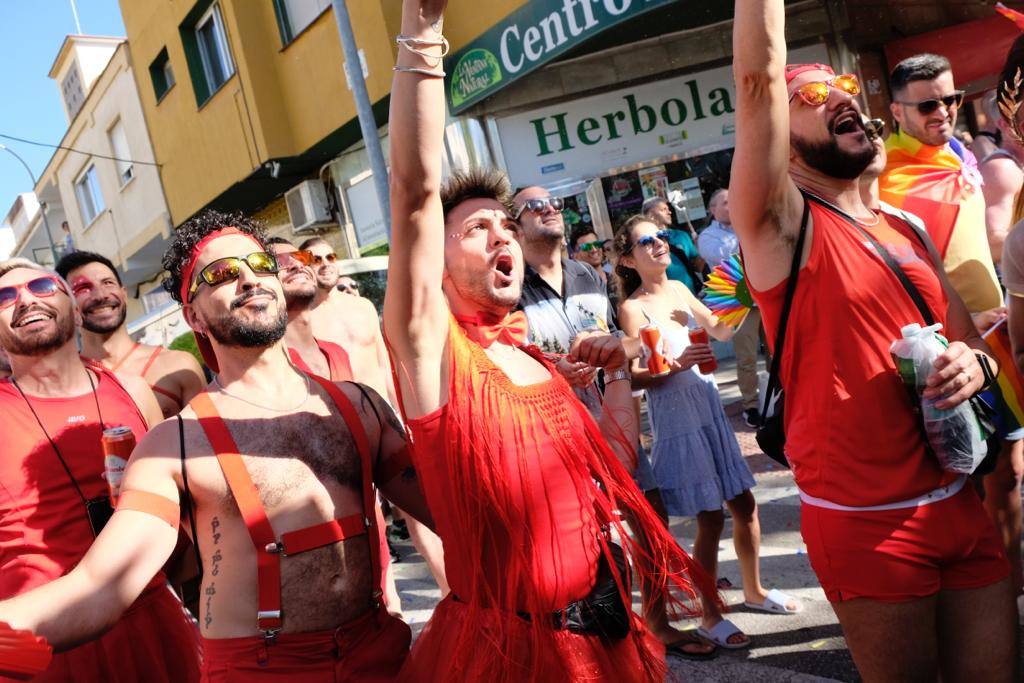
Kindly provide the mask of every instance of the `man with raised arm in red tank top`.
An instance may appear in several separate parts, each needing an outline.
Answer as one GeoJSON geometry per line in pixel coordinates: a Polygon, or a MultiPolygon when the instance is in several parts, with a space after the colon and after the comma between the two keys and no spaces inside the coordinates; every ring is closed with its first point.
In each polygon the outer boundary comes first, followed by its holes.
{"type": "Polygon", "coordinates": [[[144,378],[156,396],[164,417],[170,417],[178,413],[190,399],[202,389],[206,382],[202,369],[194,357],[189,353],[135,342],[129,337],[126,324],[127,308],[127,294],[117,270],[109,259],[99,254],[83,251],[75,251],[64,256],[56,265],[57,272],[69,282],[82,317],[82,355],[99,363],[113,371],[130,373],[144,378]]]}
{"type": "Polygon", "coordinates": [[[952,343],[936,363],[925,393],[941,409],[957,406],[987,384],[982,364],[996,368],[964,305],[951,287],[926,236],[902,220],[869,210],[862,202],[857,180],[876,155],[862,121],[856,76],[837,75],[827,65],[785,65],[784,0],[736,0],[733,71],[737,88],[737,140],[730,186],[731,214],[745,259],[747,277],[762,312],[769,341],[776,339],[789,273],[804,217],[808,218],[795,294],[789,315],[780,376],[785,392],[786,450],[802,500],[802,532],[813,567],[839,619],[854,661],[865,681],[919,680],[1016,681],[1015,607],[1009,589],[1008,566],[1001,544],[972,486],[964,484],[964,477],[944,471],[927,447],[911,401],[888,350],[905,325],[921,321],[922,313],[871,240],[887,251],[919,293],[952,343]]]}
{"type": "Polygon", "coordinates": [[[628,568],[618,563],[612,535],[657,595],[666,594],[669,583],[682,591],[668,597],[677,606],[696,595],[690,579],[713,595],[712,581],[675,543],[632,480],[637,429],[624,344],[609,333],[583,332],[570,347],[570,357],[606,369],[606,388],[600,426],[536,347],[526,347],[525,315],[515,313],[525,269],[510,210],[508,180],[496,171],[478,170],[453,176],[441,190],[441,165],[445,112],[441,65],[443,0],[404,0],[390,113],[392,242],[384,316],[401,405],[413,438],[414,458],[445,549],[446,574],[452,591],[437,607],[402,672],[404,681],[661,681],[664,676],[664,649],[629,608],[628,568]],[[622,528],[619,513],[637,522],[631,533],[648,538],[644,546],[622,528]]]}
{"type": "MultiPolygon", "coordinates": [[[[139,440],[162,417],[155,398],[142,379],[128,373],[117,375],[79,357],[74,338],[77,314],[69,286],[54,272],[21,258],[0,262],[0,342],[9,354],[13,375],[0,382],[0,431],[4,436],[3,457],[0,464],[0,599],[22,594],[66,574],[81,561],[112,510],[102,440],[103,429],[126,425],[139,440]]],[[[110,630],[98,638],[55,656],[48,669],[34,680],[129,683],[143,679],[170,683],[198,680],[198,638],[180,603],[167,588],[166,581],[158,566],[123,605],[124,615],[109,622],[110,630]]]]}
{"type": "Polygon", "coordinates": [[[243,216],[206,211],[179,228],[163,262],[170,275],[165,285],[183,305],[183,312],[216,379],[174,420],[165,421],[141,440],[125,472],[117,512],[76,569],[64,577],[0,605],[0,622],[35,631],[60,647],[91,637],[111,624],[160,567],[174,547],[179,522],[187,524],[200,552],[203,578],[200,612],[204,681],[392,681],[405,657],[410,639],[409,627],[386,613],[380,599],[377,530],[372,509],[376,485],[407,510],[429,521],[406,450],[403,429],[386,403],[376,392],[351,383],[338,384],[298,371],[287,358],[283,340],[287,318],[277,265],[259,226],[243,216]]]}

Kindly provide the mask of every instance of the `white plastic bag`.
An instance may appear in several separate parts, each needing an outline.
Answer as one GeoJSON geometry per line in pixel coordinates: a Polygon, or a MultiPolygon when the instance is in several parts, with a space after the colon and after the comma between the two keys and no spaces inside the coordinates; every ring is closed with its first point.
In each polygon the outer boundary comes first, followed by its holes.
{"type": "Polygon", "coordinates": [[[970,475],[987,455],[986,436],[969,402],[965,401],[953,409],[943,410],[936,408],[934,399],[925,399],[922,394],[928,378],[935,370],[933,363],[946,349],[948,342],[937,332],[942,328],[941,324],[923,327],[916,323],[904,327],[901,331],[903,336],[891,345],[890,351],[896,363],[898,373],[919,401],[926,437],[943,470],[970,475]]]}

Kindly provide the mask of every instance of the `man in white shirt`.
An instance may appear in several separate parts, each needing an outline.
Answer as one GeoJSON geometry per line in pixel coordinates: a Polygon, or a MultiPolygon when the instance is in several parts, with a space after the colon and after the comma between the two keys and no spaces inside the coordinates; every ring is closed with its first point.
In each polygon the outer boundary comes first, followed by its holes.
{"type": "MultiPolygon", "coordinates": [[[[737,379],[743,402],[743,413],[746,424],[752,428],[759,425],[757,364],[761,333],[761,311],[755,306],[737,330],[732,340],[737,361],[737,379]]],[[[723,188],[715,191],[711,196],[709,206],[713,219],[712,223],[699,234],[697,246],[699,254],[706,262],[709,268],[713,268],[739,251],[739,243],[731,224],[728,201],[728,190],[723,188]]]]}

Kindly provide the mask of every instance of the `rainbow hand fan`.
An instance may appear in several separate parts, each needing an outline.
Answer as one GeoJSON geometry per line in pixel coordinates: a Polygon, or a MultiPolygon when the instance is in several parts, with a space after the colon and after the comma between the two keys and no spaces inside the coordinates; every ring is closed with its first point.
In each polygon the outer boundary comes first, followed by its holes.
{"type": "Polygon", "coordinates": [[[34,635],[31,631],[11,629],[8,624],[0,622],[0,675],[21,680],[29,680],[46,670],[49,665],[52,655],[52,649],[44,638],[34,635]]]}
{"type": "Polygon", "coordinates": [[[755,305],[746,282],[742,264],[738,255],[733,255],[713,268],[705,284],[704,302],[712,312],[728,325],[738,327],[745,319],[751,308],[755,305]]]}

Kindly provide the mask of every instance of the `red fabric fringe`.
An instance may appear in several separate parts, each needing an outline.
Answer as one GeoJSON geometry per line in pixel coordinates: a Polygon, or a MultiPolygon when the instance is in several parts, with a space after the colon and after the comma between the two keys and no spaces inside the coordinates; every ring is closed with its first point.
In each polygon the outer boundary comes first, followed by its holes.
{"type": "MultiPolygon", "coordinates": [[[[578,499],[589,502],[596,524],[614,531],[642,584],[651,587],[650,594],[664,595],[671,616],[699,616],[699,595],[718,596],[713,580],[676,542],[615,455],[596,423],[562,378],[535,347],[525,349],[552,371],[551,389],[539,398],[516,387],[452,319],[449,340],[449,392],[445,418],[446,449],[425,454],[432,458],[444,458],[452,499],[454,542],[447,545],[446,563],[458,562],[471,569],[489,565],[484,556],[494,553],[492,538],[508,539],[508,547],[500,550],[509,558],[503,581],[481,576],[458,598],[465,605],[460,618],[449,622],[458,634],[446,634],[445,641],[453,645],[445,674],[455,680],[499,682],[569,679],[570,671],[551,671],[549,667],[558,661],[558,633],[550,627],[551,606],[543,600],[530,568],[533,540],[529,518],[551,512],[516,510],[514,501],[531,498],[511,489],[498,448],[512,423],[519,455],[529,456],[540,442],[554,444],[544,457],[559,458],[570,474],[578,499]],[[637,526],[630,534],[622,518],[637,526]],[[532,619],[527,622],[515,612],[527,612],[532,619]],[[513,653],[521,653],[514,663],[507,658],[513,653]],[[528,633],[529,646],[524,648],[524,632],[528,633]],[[637,543],[638,533],[647,540],[637,543]]],[[[633,612],[632,640],[642,667],[631,680],[663,680],[666,671],[662,652],[647,632],[640,617],[633,612]]],[[[631,604],[627,577],[618,576],[603,533],[599,541],[627,605],[631,604]]],[[[531,480],[524,457],[518,465],[525,487],[531,480]]]]}

